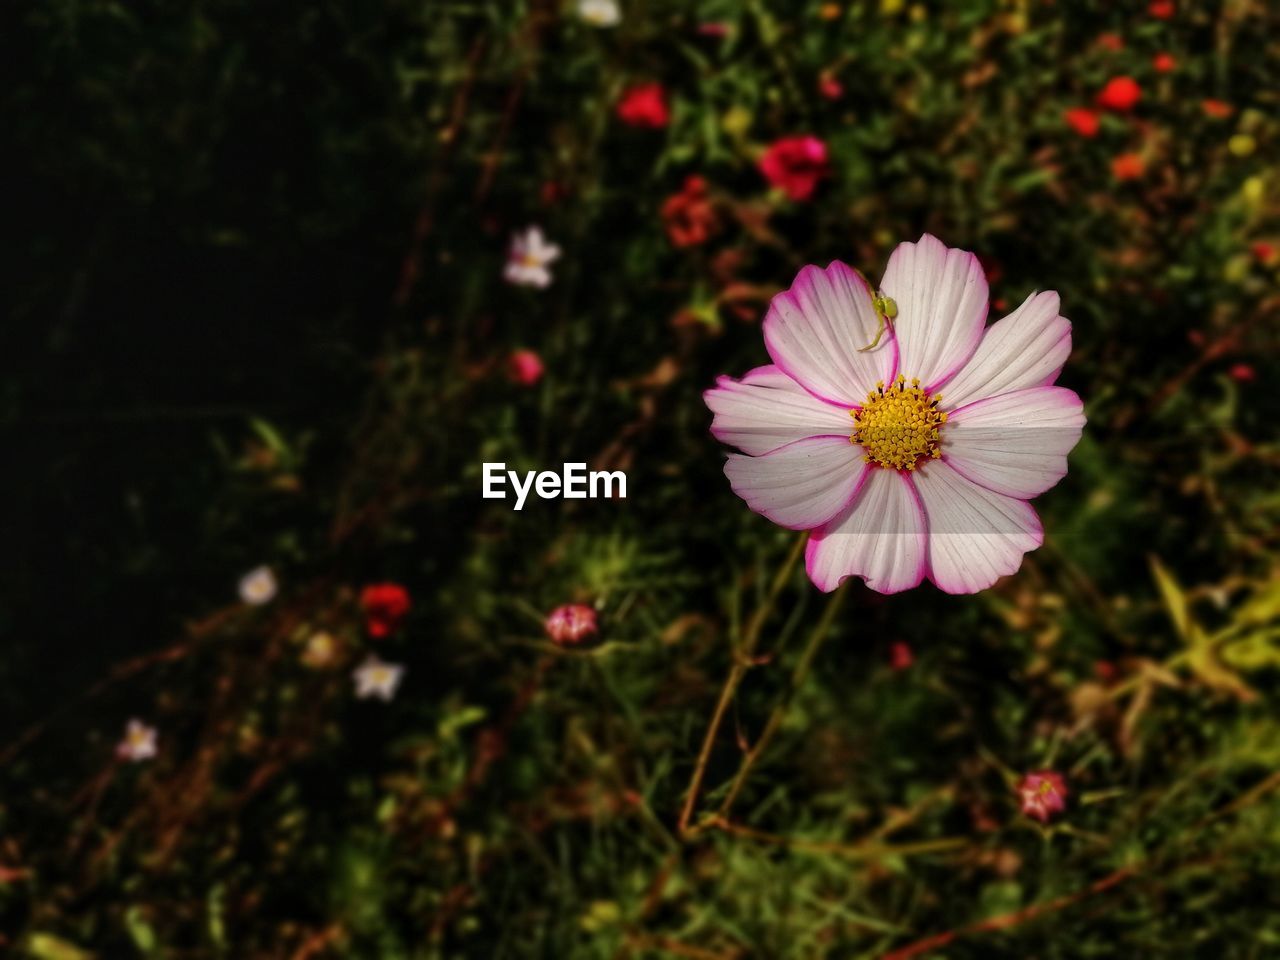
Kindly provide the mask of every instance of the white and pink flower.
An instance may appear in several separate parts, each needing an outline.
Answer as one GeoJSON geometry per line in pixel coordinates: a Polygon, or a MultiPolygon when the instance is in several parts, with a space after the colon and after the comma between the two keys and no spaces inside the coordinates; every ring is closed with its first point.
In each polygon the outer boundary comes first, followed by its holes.
{"type": "Polygon", "coordinates": [[[529,226],[524,232],[513,235],[503,276],[509,283],[544,289],[552,283],[552,277],[549,267],[561,254],[560,246],[547,242],[539,226],[529,226]]]}
{"type": "Polygon", "coordinates": [[[1085,420],[1080,399],[1073,391],[1053,385],[1071,349],[1071,325],[1059,312],[1059,296],[1051,291],[1034,293],[1013,313],[986,328],[989,287],[976,257],[925,234],[917,243],[901,243],[891,255],[878,294],[859,273],[841,262],[803,268],[790,289],[774,297],[764,323],[764,340],[773,364],[753,369],[740,380],[724,377],[706,395],[716,438],[743,451],[729,456],[725,469],[732,488],[752,509],[785,527],[813,531],[806,548],[806,568],[814,584],[826,592],[855,575],[881,594],[907,590],[927,578],[947,593],[974,593],[1019,569],[1023,555],[1043,543],[1043,527],[1028,501],[1056,484],[1067,472],[1066,456],[1079,439],[1085,420]]]}
{"type": "Polygon", "coordinates": [[[128,721],[123,739],[117,744],[116,753],[119,758],[133,762],[139,762],[155,757],[157,752],[157,731],[155,727],[150,726],[135,718],[128,721]]]}

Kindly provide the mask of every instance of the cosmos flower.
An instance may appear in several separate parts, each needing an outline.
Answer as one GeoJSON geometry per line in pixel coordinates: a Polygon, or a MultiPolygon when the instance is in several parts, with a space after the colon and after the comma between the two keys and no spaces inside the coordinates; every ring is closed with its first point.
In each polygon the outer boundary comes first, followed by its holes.
{"type": "Polygon", "coordinates": [[[617,0],[579,0],[577,10],[579,18],[590,25],[601,28],[613,27],[619,24],[621,20],[621,12],[617,0]]]}
{"type": "Polygon", "coordinates": [[[1140,155],[1136,153],[1127,153],[1115,156],[1111,163],[1112,174],[1115,179],[1122,182],[1141,178],[1145,171],[1145,163],[1140,155]]]}
{"type": "Polygon", "coordinates": [[[703,243],[720,227],[713,203],[707,198],[707,182],[700,176],[692,175],[687,177],[681,191],[668,197],[661,206],[661,214],[668,237],[675,247],[697,246],[703,243]]]}
{"type": "Polygon", "coordinates": [[[376,697],[384,701],[389,701],[393,698],[402,679],[404,671],[403,666],[383,661],[372,653],[353,673],[353,678],[356,688],[356,697],[362,699],[376,697]]]}
{"type": "Polygon", "coordinates": [[[1026,774],[1016,787],[1020,798],[1022,814],[1046,824],[1051,817],[1064,811],[1068,791],[1063,777],[1054,771],[1040,771],[1026,774]]]}
{"type": "Polygon", "coordinates": [[[1102,108],[1118,112],[1126,112],[1132,110],[1141,97],[1141,89],[1135,80],[1128,76],[1121,76],[1110,79],[1096,97],[1098,105],[1102,108]]]}
{"type": "Polygon", "coordinates": [[[1232,105],[1223,101],[1210,98],[1202,100],[1202,109],[1206,116],[1216,119],[1224,119],[1230,117],[1234,111],[1232,105]]]}
{"type": "Polygon", "coordinates": [[[1064,120],[1076,133],[1083,137],[1092,138],[1099,132],[1099,119],[1096,112],[1087,108],[1072,108],[1065,111],[1064,120]]]}
{"type": "Polygon", "coordinates": [[[793,201],[805,201],[811,197],[818,183],[828,172],[828,151],[825,143],[814,136],[798,136],[780,139],[771,144],[762,155],[758,163],[759,169],[770,185],[781,190],[793,201]]]}
{"type": "Polygon", "coordinates": [[[988,285],[977,258],[925,234],[918,243],[901,243],[889,259],[878,295],[861,275],[838,260],[825,269],[804,267],[790,289],[774,297],[763,325],[765,345],[774,363],[750,371],[740,382],[724,376],[703,396],[714,415],[712,433],[743,452],[730,455],[724,469],[732,488],[752,509],[785,527],[812,531],[806,549],[806,567],[813,584],[828,592],[849,576],[860,576],[875,591],[892,594],[915,586],[926,577],[947,593],[973,593],[1018,570],[1024,554],[1042,544],[1043,529],[1028,500],[1053,487],[1067,472],[1066,456],[1080,437],[1084,421],[1080,399],[1070,390],[1052,386],[1071,349],[1070,323],[1060,316],[1056,292],[1033,293],[1016,311],[987,328],[988,285]]]}
{"type": "Polygon", "coordinates": [[[552,641],[561,646],[571,646],[579,644],[597,632],[597,622],[595,609],[581,604],[567,604],[557,608],[547,617],[545,628],[552,641]]]}
{"type": "Polygon", "coordinates": [[[535,386],[541,379],[545,370],[544,365],[540,357],[535,351],[528,349],[517,349],[510,354],[507,363],[507,376],[514,383],[521,386],[535,386]]]}
{"type": "Polygon", "coordinates": [[[318,631],[309,637],[301,657],[301,662],[306,666],[313,669],[321,669],[330,665],[336,658],[338,647],[338,642],[331,634],[325,631],[318,631]]]}
{"type": "Polygon", "coordinates": [[[365,618],[365,627],[371,638],[380,639],[390,635],[397,627],[410,610],[411,604],[408,592],[403,586],[395,583],[382,583],[365,586],[361,592],[359,603],[365,618]]]}
{"type": "Polygon", "coordinates": [[[274,574],[270,567],[264,565],[251,570],[240,579],[238,589],[240,598],[244,603],[255,606],[267,604],[276,596],[278,589],[278,584],[274,574]]]}
{"type": "Polygon", "coordinates": [[[508,283],[544,289],[550,285],[552,277],[548,268],[561,254],[560,248],[554,244],[547,243],[540,228],[536,226],[530,226],[521,234],[517,233],[513,237],[503,275],[508,283]]]}
{"type": "Polygon", "coordinates": [[[118,757],[133,762],[138,762],[155,757],[157,750],[157,730],[135,718],[128,721],[124,736],[117,746],[116,751],[118,757]]]}
{"type": "Polygon", "coordinates": [[[666,99],[666,92],[661,84],[655,82],[637,85],[629,88],[624,92],[616,108],[617,115],[623,122],[631,126],[652,128],[656,129],[668,126],[670,114],[666,99]]]}

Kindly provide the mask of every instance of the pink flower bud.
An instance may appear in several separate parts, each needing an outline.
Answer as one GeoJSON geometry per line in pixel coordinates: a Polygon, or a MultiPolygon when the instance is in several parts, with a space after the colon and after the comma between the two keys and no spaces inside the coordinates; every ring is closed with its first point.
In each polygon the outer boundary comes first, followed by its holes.
{"type": "Polygon", "coordinates": [[[1016,788],[1021,801],[1021,810],[1024,815],[1038,820],[1042,823],[1047,823],[1054,815],[1062,813],[1065,809],[1065,803],[1068,793],[1064,779],[1059,773],[1051,771],[1039,771],[1026,774],[1016,788]]]}
{"type": "Polygon", "coordinates": [[[568,604],[556,608],[548,617],[545,623],[545,629],[554,643],[561,646],[574,646],[583,642],[589,637],[597,633],[596,611],[592,608],[581,604],[568,604]]]}
{"type": "Polygon", "coordinates": [[[528,349],[520,349],[513,352],[508,359],[507,368],[508,375],[512,382],[522,386],[533,386],[537,384],[544,374],[544,365],[538,354],[528,349]]]}

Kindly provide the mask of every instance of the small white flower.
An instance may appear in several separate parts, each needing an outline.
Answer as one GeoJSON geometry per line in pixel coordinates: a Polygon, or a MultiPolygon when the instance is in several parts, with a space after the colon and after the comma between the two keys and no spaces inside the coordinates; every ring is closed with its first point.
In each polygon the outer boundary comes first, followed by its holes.
{"type": "Polygon", "coordinates": [[[552,278],[548,266],[560,256],[560,248],[554,244],[547,243],[540,228],[536,226],[530,226],[522,234],[518,233],[513,236],[503,277],[512,284],[545,288],[550,285],[552,278]]]}
{"type": "Polygon", "coordinates": [[[244,603],[257,606],[270,602],[276,595],[278,588],[277,581],[274,574],[268,566],[261,566],[252,570],[241,578],[239,585],[239,596],[244,603]]]}
{"type": "Polygon", "coordinates": [[[580,19],[592,26],[603,28],[617,26],[621,19],[621,12],[617,0],[579,0],[577,8],[580,19]]]}
{"type": "Polygon", "coordinates": [[[154,757],[157,752],[157,730],[135,718],[128,721],[124,737],[116,747],[117,755],[122,759],[137,762],[154,757]]]}
{"type": "Polygon", "coordinates": [[[388,702],[393,698],[400,683],[404,672],[403,666],[383,661],[375,655],[371,655],[352,673],[356,688],[356,696],[362,699],[376,697],[388,702]]]}

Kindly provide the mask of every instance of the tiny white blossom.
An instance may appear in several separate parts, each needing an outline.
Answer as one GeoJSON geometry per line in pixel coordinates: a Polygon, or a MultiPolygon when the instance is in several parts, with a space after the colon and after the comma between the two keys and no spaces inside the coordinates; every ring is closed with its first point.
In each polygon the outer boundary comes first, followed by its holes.
{"type": "Polygon", "coordinates": [[[375,655],[371,655],[352,673],[356,688],[356,696],[362,699],[376,697],[388,702],[393,698],[400,683],[404,672],[403,666],[383,661],[375,655]]]}
{"type": "Polygon", "coordinates": [[[124,737],[116,747],[117,755],[122,759],[137,762],[154,757],[157,752],[157,730],[135,718],[128,721],[124,737]]]}
{"type": "Polygon", "coordinates": [[[550,285],[552,278],[548,266],[560,256],[560,248],[554,244],[547,243],[540,228],[536,226],[530,226],[522,234],[518,233],[513,236],[503,277],[512,284],[545,288],[550,285]]]}
{"type": "Polygon", "coordinates": [[[277,593],[278,585],[274,574],[268,566],[260,566],[250,571],[242,577],[239,583],[239,595],[242,601],[251,605],[262,605],[271,601],[277,593]]]}
{"type": "Polygon", "coordinates": [[[577,8],[580,19],[593,26],[602,28],[617,26],[621,20],[621,12],[617,0],[579,0],[577,8]]]}

